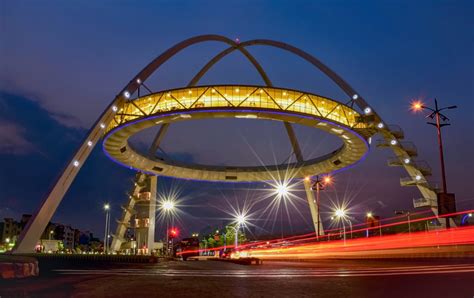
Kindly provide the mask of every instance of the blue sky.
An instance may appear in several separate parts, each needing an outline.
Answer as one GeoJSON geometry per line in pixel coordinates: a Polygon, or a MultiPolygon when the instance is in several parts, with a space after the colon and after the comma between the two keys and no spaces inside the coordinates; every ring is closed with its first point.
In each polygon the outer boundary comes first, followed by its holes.
{"type": "MultiPolygon", "coordinates": [[[[474,135],[469,129],[474,123],[474,66],[473,21],[474,5],[472,1],[245,1],[214,2],[172,1],[96,1],[92,2],[70,1],[1,1],[0,9],[0,185],[4,190],[0,195],[0,217],[33,212],[89,127],[104,108],[133,76],[157,55],[181,40],[200,34],[219,34],[243,40],[262,38],[279,40],[296,46],[316,56],[339,74],[367,100],[387,122],[397,124],[404,129],[407,140],[415,141],[422,159],[430,163],[434,171],[433,180],[439,182],[435,130],[426,124],[422,116],[414,116],[408,110],[410,100],[418,98],[429,102],[435,96],[444,105],[458,104],[459,109],[450,111],[453,125],[445,130],[446,156],[449,189],[457,194],[459,207],[473,208],[474,190],[467,179],[474,165],[470,154],[474,145],[474,135]]],[[[184,158],[204,163],[253,163],[256,157],[248,154],[248,143],[263,157],[267,152],[271,142],[279,159],[287,154],[289,143],[278,123],[264,123],[225,121],[217,127],[214,121],[204,121],[191,125],[178,125],[172,128],[163,145],[166,150],[184,158]]],[[[133,173],[107,160],[97,147],[58,210],[54,219],[86,229],[101,231],[102,220],[101,205],[106,199],[112,202],[117,218],[133,173]]],[[[384,165],[391,153],[374,148],[366,161],[355,168],[338,175],[338,188],[325,194],[326,202],[352,192],[359,213],[371,209],[386,216],[392,215],[394,209],[411,209],[411,200],[419,195],[415,189],[400,188],[398,180],[404,171],[384,165]]],[[[302,60],[276,49],[256,47],[249,49],[262,64],[276,86],[295,88],[324,95],[345,101],[345,97],[332,82],[302,60]]],[[[162,178],[163,187],[178,183],[187,199],[182,222],[183,230],[188,231],[190,226],[203,226],[210,222],[218,222],[225,217],[226,202],[216,209],[211,206],[220,204],[223,193],[232,200],[242,200],[241,191],[229,191],[229,186],[172,182],[162,178]]],[[[189,48],[164,65],[147,83],[155,90],[184,86],[208,60],[226,46],[213,42],[189,48]]],[[[233,53],[202,79],[202,83],[262,83],[256,72],[238,53],[233,53]]],[[[323,153],[333,145],[331,138],[304,128],[296,128],[308,155],[323,153]]],[[[309,228],[302,218],[292,224],[298,232],[309,228]]],[[[302,203],[299,210],[307,217],[310,213],[302,203]]]]}

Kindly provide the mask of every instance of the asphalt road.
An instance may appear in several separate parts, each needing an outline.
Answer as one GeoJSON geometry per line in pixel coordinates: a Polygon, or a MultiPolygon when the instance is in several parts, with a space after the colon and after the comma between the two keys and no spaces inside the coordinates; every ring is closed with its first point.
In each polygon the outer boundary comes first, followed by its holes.
{"type": "Polygon", "coordinates": [[[356,260],[327,260],[311,262],[266,262],[262,265],[249,266],[213,261],[164,262],[156,264],[134,265],[128,264],[104,267],[84,268],[63,268],[41,273],[40,277],[31,279],[0,282],[0,297],[154,297],[381,297],[474,297],[474,259],[462,260],[356,260]]]}

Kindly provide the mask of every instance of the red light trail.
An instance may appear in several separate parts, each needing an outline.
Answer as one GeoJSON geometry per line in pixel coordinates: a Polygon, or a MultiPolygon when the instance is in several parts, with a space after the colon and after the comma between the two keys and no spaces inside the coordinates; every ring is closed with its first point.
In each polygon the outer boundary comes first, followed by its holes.
{"type": "MultiPolygon", "coordinates": [[[[457,251],[466,250],[462,246],[474,244],[474,226],[446,229],[439,229],[431,231],[426,231],[386,235],[378,235],[353,239],[348,239],[344,243],[341,239],[335,240],[330,240],[328,235],[317,237],[314,233],[270,240],[254,242],[240,245],[237,255],[243,257],[256,257],[264,259],[306,259],[324,257],[340,257],[363,256],[369,254],[386,254],[390,253],[399,254],[414,253],[413,249],[418,249],[419,253],[445,252],[448,246],[461,246],[457,251]]],[[[354,225],[354,227],[365,226],[351,231],[355,233],[407,224],[408,221],[390,223],[375,227],[368,227],[363,224],[354,225]]],[[[410,223],[433,220],[441,217],[430,216],[422,218],[412,219],[410,223]]],[[[199,252],[220,251],[225,247],[215,247],[215,248],[195,250],[186,252],[199,252]]],[[[474,210],[468,210],[442,216],[454,216],[472,213],[474,210]]],[[[339,237],[344,234],[338,229],[332,229],[325,232],[338,231],[339,237]]],[[[474,254],[474,250],[471,246],[467,250],[474,254]]],[[[226,248],[234,248],[231,244],[226,248]]],[[[346,235],[352,232],[346,231],[346,235]]],[[[178,255],[184,254],[181,251],[178,255]]],[[[401,217],[397,216],[392,219],[401,217]]]]}

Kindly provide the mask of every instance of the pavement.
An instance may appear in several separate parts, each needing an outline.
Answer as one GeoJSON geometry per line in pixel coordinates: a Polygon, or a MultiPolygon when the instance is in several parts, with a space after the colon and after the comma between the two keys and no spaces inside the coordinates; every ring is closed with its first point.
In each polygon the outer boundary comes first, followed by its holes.
{"type": "Polygon", "coordinates": [[[172,261],[153,264],[123,264],[92,266],[54,267],[41,271],[40,276],[27,279],[2,281],[0,285],[0,297],[163,297],[316,297],[474,297],[474,259],[465,259],[376,260],[322,260],[307,262],[286,262],[264,261],[263,265],[242,265],[224,262],[206,261],[172,261]]]}

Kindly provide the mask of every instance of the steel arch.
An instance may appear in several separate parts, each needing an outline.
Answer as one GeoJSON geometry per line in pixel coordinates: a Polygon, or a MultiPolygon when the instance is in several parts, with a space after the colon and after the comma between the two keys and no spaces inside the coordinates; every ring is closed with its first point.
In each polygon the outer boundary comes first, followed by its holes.
{"type": "MultiPolygon", "coordinates": [[[[14,248],[15,253],[31,252],[47,224],[50,220],[79,171],[102,135],[105,127],[112,121],[116,110],[132,94],[139,88],[140,82],[144,82],[148,77],[170,58],[183,49],[195,44],[206,41],[219,41],[234,46],[234,42],[226,36],[212,35],[200,35],[185,40],[172,47],[156,58],[144,68],[127,84],[107,107],[89,131],[84,141],[78,148],[61,174],[42,202],[38,211],[31,217],[14,248]]],[[[313,64],[334,82],[352,99],[357,95],[356,105],[362,109],[369,107],[367,103],[349,84],[317,58],[291,45],[281,42],[263,39],[257,39],[241,43],[237,48],[240,50],[248,46],[259,45],[267,45],[283,49],[293,53],[313,64]]],[[[411,176],[406,178],[423,177],[413,183],[420,189],[424,197],[432,201],[436,199],[436,194],[430,186],[419,169],[406,164],[402,164],[411,176]]],[[[411,155],[401,146],[389,146],[400,160],[411,155]]],[[[380,131],[386,141],[398,139],[391,130],[385,129],[380,131]]],[[[375,117],[375,121],[383,122],[372,108],[371,114],[375,117]]],[[[243,53],[251,61],[250,55],[245,49],[243,53]]],[[[437,204],[433,201],[433,211],[437,212],[437,204]]]]}

